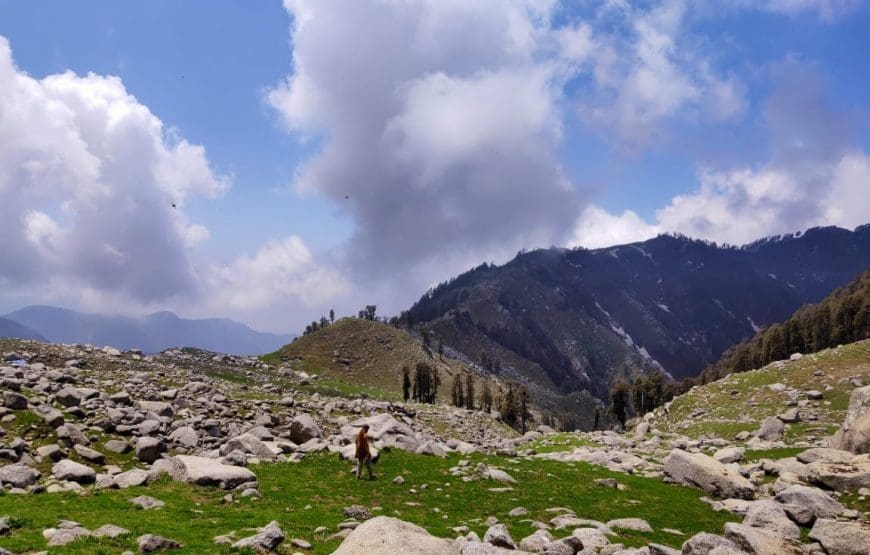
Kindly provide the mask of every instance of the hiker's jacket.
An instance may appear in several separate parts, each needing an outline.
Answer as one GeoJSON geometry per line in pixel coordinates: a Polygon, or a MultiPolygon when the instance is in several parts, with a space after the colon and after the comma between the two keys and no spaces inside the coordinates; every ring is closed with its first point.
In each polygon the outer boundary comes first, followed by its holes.
{"type": "Polygon", "coordinates": [[[360,459],[366,459],[371,457],[369,448],[367,435],[365,431],[361,430],[356,436],[355,444],[356,448],[355,454],[355,458],[360,459]]]}

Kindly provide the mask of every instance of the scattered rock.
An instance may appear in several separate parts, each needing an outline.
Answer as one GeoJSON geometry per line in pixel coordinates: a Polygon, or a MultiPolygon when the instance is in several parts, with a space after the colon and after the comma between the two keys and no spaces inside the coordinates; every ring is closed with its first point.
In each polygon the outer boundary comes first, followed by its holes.
{"type": "Polygon", "coordinates": [[[137,541],[140,552],[144,554],[150,553],[158,551],[178,549],[182,547],[180,543],[174,540],[157,535],[151,534],[146,534],[138,537],[137,541]]]}
{"type": "Polygon", "coordinates": [[[358,555],[364,553],[368,555],[415,555],[448,554],[457,553],[453,541],[432,536],[424,529],[416,525],[389,517],[379,516],[366,521],[349,533],[333,555],[358,555]]]}
{"type": "Polygon", "coordinates": [[[157,509],[161,508],[165,506],[165,502],[159,500],[149,496],[142,495],[134,498],[129,501],[133,504],[137,506],[144,510],[157,509]]]}
{"type": "Polygon", "coordinates": [[[819,542],[829,555],[867,555],[870,544],[870,522],[864,521],[849,522],[837,521],[825,518],[819,518],[809,533],[810,538],[819,542]]]}
{"type": "Polygon", "coordinates": [[[698,453],[690,453],[677,449],[673,449],[665,460],[664,472],[668,476],[678,482],[697,487],[712,495],[729,498],[751,499],[755,492],[755,486],[736,471],[723,465],[711,457],[698,453]]]}
{"type": "Polygon", "coordinates": [[[52,475],[59,480],[70,481],[82,484],[93,484],[96,480],[96,472],[91,468],[82,464],[66,459],[54,464],[52,468],[52,475]]]}
{"type": "Polygon", "coordinates": [[[231,545],[235,549],[242,549],[249,548],[258,553],[271,552],[275,550],[284,540],[285,536],[277,521],[273,521],[264,527],[258,530],[257,534],[240,540],[231,545]]]}

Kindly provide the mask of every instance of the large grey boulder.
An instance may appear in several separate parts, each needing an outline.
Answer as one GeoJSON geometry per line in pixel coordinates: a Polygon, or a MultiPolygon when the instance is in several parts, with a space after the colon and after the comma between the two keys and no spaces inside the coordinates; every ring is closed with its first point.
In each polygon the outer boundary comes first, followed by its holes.
{"type": "Polygon", "coordinates": [[[848,451],[858,454],[870,453],[870,385],[853,390],[842,427],[835,434],[832,441],[831,447],[848,451]]]}
{"type": "Polygon", "coordinates": [[[143,401],[138,401],[139,408],[144,411],[153,413],[159,416],[172,417],[174,414],[174,409],[170,403],[159,401],[143,401]]]}
{"type": "Polygon", "coordinates": [[[823,518],[833,518],[841,514],[846,508],[828,494],[818,488],[795,484],[783,490],[777,494],[775,498],[779,503],[803,507],[811,511],[814,519],[823,518]]]}
{"type": "Polygon", "coordinates": [[[56,428],[64,424],[64,417],[62,412],[46,404],[40,405],[33,408],[33,412],[42,418],[49,427],[56,428]]]}
{"type": "Polygon", "coordinates": [[[829,555],[866,555],[870,550],[870,521],[855,521],[845,522],[822,518],[817,520],[810,532],[809,537],[814,540],[819,542],[829,555]]]}
{"type": "Polygon", "coordinates": [[[64,406],[69,407],[76,406],[80,404],[83,398],[82,393],[76,388],[67,386],[58,391],[55,395],[55,399],[64,406]]]}
{"type": "Polygon", "coordinates": [[[137,542],[141,553],[146,554],[159,551],[178,549],[183,546],[177,541],[153,534],[145,534],[138,537],[137,542]]]}
{"type": "Polygon", "coordinates": [[[730,522],[725,524],[725,537],[730,540],[742,550],[750,554],[759,555],[804,555],[805,552],[802,545],[799,541],[782,537],[759,528],[737,523],[730,522]]]}
{"type": "Polygon", "coordinates": [[[269,552],[276,550],[279,545],[285,540],[285,534],[281,529],[277,521],[272,521],[266,526],[258,530],[256,535],[241,539],[231,546],[235,549],[243,549],[248,548],[258,553],[269,552]]]}
{"type": "Polygon", "coordinates": [[[145,437],[140,437],[137,441],[135,449],[136,456],[141,462],[151,463],[157,460],[165,450],[165,445],[161,439],[154,437],[147,436],[145,437]]]}
{"type": "Polygon", "coordinates": [[[746,513],[743,523],[749,526],[763,529],[771,533],[784,538],[793,539],[800,539],[800,529],[789,517],[781,504],[775,501],[767,499],[751,503],[746,513]]]}
{"type": "Polygon", "coordinates": [[[35,483],[41,476],[40,472],[28,466],[21,464],[14,464],[0,467],[0,485],[10,485],[16,488],[25,488],[35,483]]]}
{"type": "Polygon", "coordinates": [[[25,410],[28,406],[28,400],[25,396],[13,391],[3,391],[3,406],[12,410],[25,410]]]}
{"type": "Polygon", "coordinates": [[[784,428],[783,421],[775,417],[767,417],[762,423],[755,435],[760,439],[766,441],[777,441],[782,439],[784,428]]]}
{"type": "Polygon", "coordinates": [[[96,482],[96,473],[92,468],[68,459],[55,463],[52,467],[52,475],[59,480],[76,482],[80,484],[90,484],[96,482]]]}
{"type": "Polygon", "coordinates": [[[755,486],[734,469],[727,467],[709,456],[699,453],[691,453],[678,449],[673,449],[664,461],[664,471],[667,476],[680,483],[700,488],[709,494],[726,498],[732,498],[751,499],[755,492],[755,486]]]}
{"type": "Polygon", "coordinates": [[[390,517],[378,516],[361,524],[351,532],[338,548],[332,555],[357,555],[363,553],[370,555],[394,555],[398,553],[405,555],[425,555],[436,554],[454,555],[458,553],[458,549],[452,541],[432,536],[424,529],[416,525],[390,517]]]}
{"type": "Polygon", "coordinates": [[[856,455],[850,463],[818,462],[808,465],[808,477],[811,482],[823,485],[828,488],[840,491],[855,491],[861,488],[870,488],[870,454],[856,455]]]}
{"type": "Polygon", "coordinates": [[[168,470],[171,477],[175,480],[202,486],[217,486],[223,489],[232,489],[241,484],[257,481],[256,475],[247,468],[223,464],[217,460],[204,457],[181,455],[171,458],[172,467],[168,470]]]}
{"type": "Polygon", "coordinates": [[[272,459],[276,458],[278,454],[265,443],[250,433],[245,433],[228,440],[220,449],[220,455],[226,455],[237,450],[243,453],[247,453],[263,459],[272,459]]]}
{"type": "Polygon", "coordinates": [[[182,426],[173,431],[169,436],[169,440],[182,446],[190,448],[195,448],[199,442],[199,437],[197,432],[192,426],[182,426]]]}
{"type": "Polygon", "coordinates": [[[505,524],[499,523],[488,528],[484,536],[483,541],[484,543],[488,543],[495,546],[513,550],[516,546],[505,524]]]}
{"type": "Polygon", "coordinates": [[[311,439],[320,437],[321,433],[320,429],[314,420],[310,415],[303,413],[299,413],[292,420],[290,426],[290,440],[297,444],[303,444],[311,439]]]}

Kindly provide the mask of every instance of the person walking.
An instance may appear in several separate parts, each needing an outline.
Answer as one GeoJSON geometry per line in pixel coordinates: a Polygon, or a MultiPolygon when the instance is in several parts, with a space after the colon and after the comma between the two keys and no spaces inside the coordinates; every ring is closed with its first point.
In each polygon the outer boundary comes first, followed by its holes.
{"type": "Polygon", "coordinates": [[[361,478],[362,466],[365,462],[368,472],[369,480],[377,479],[373,472],[371,452],[369,445],[367,433],[369,429],[369,424],[364,424],[356,436],[355,443],[355,458],[357,459],[356,476],[357,480],[361,478]]]}

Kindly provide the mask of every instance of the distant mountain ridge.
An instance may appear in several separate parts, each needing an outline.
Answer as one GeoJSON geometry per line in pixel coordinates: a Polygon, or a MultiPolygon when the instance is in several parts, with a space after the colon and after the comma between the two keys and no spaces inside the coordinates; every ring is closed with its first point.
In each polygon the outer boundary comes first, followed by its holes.
{"type": "Polygon", "coordinates": [[[659,368],[678,378],[695,375],[719,358],[727,348],[772,323],[786,319],[800,306],[820,300],[870,266],[870,224],[851,231],[835,227],[813,228],[805,232],[762,239],[742,247],[724,246],[676,235],[661,235],[651,240],[601,249],[544,249],[521,253],[503,266],[482,265],[428,292],[403,315],[404,320],[430,330],[439,340],[486,367],[497,357],[499,369],[564,394],[585,390],[604,400],[614,376],[659,368]]]}
{"type": "Polygon", "coordinates": [[[41,341],[45,342],[47,340],[41,334],[19,323],[9,319],[4,318],[0,318],[0,338],[29,339],[41,341]]]}
{"type": "Polygon", "coordinates": [[[227,319],[183,319],[171,312],[159,312],[140,318],[87,314],[52,306],[30,306],[3,316],[4,318],[33,330],[50,342],[88,344],[126,349],[136,348],[148,353],[154,353],[173,347],[194,347],[217,352],[237,354],[262,354],[274,351],[291,340],[293,336],[258,332],[243,324],[227,319]]]}

